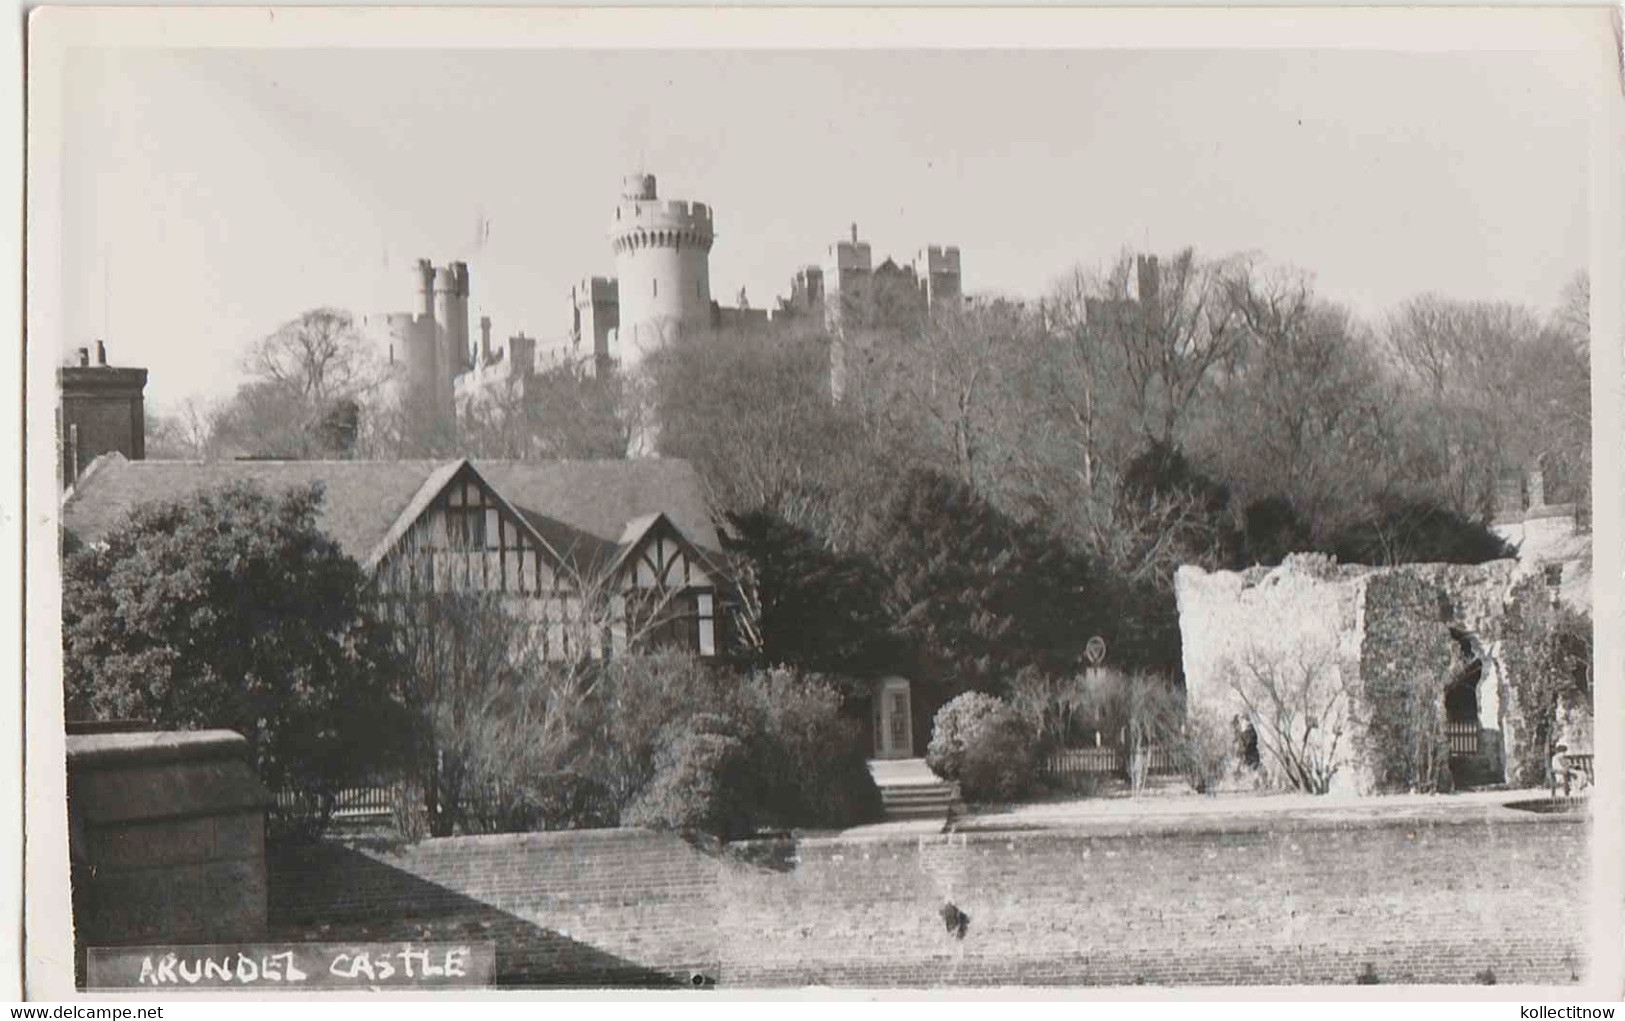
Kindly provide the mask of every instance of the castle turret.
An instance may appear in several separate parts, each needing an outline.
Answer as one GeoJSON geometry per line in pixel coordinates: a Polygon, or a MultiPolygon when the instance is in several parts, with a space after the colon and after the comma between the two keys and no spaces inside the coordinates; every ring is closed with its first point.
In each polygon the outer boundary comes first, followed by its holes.
{"type": "Polygon", "coordinates": [[[826,318],[831,327],[839,328],[861,314],[870,296],[870,285],[872,274],[872,253],[870,244],[859,240],[858,229],[855,223],[851,225],[850,240],[843,240],[829,246],[822,270],[822,280],[826,318]]]}
{"type": "Polygon", "coordinates": [[[436,271],[434,281],[434,315],[440,335],[441,372],[449,378],[469,369],[469,334],[468,311],[469,277],[466,263],[455,262],[436,271]]]}
{"type": "Polygon", "coordinates": [[[957,247],[931,245],[922,250],[916,258],[914,266],[926,307],[931,310],[954,308],[962,302],[960,252],[957,247]]]}
{"type": "Polygon", "coordinates": [[[434,301],[435,271],[429,259],[418,259],[414,270],[417,293],[417,304],[414,310],[416,314],[433,319],[435,310],[434,301]]]}
{"type": "Polygon", "coordinates": [[[686,331],[706,329],[710,322],[709,255],[714,239],[712,212],[704,203],[658,199],[655,176],[641,173],[624,177],[621,199],[616,208],[610,236],[617,266],[618,323],[616,353],[623,370],[635,367],[646,354],[686,331]]]}
{"type": "Polygon", "coordinates": [[[612,358],[610,338],[618,331],[619,319],[618,283],[614,278],[590,277],[573,286],[571,290],[572,318],[572,340],[577,358],[590,354],[594,373],[601,375],[609,370],[612,358]]]}
{"type": "Polygon", "coordinates": [[[383,317],[392,360],[401,364],[402,397],[418,416],[427,416],[438,426],[449,424],[453,416],[453,377],[469,368],[467,299],[469,280],[467,264],[456,263],[437,269],[429,259],[419,259],[412,270],[417,299],[413,312],[388,314],[383,317]]]}

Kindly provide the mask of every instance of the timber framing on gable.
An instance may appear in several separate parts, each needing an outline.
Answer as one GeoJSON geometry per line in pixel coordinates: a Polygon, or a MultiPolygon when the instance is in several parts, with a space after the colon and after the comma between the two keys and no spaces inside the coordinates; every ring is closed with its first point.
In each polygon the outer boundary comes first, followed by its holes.
{"type": "Polygon", "coordinates": [[[559,557],[529,523],[464,460],[433,474],[369,560],[380,589],[396,594],[467,591],[501,593],[519,596],[545,596],[570,588],[559,557]]]}
{"type": "Polygon", "coordinates": [[[622,550],[614,565],[617,586],[628,596],[628,624],[641,632],[640,644],[677,646],[707,657],[715,655],[719,646],[717,586],[723,575],[703,552],[692,544],[664,513],[658,513],[630,522],[622,538],[622,550]]]}
{"type": "Polygon", "coordinates": [[[630,523],[623,539],[623,548],[612,569],[622,578],[623,587],[644,589],[653,588],[683,589],[715,586],[718,570],[708,557],[690,542],[665,514],[658,513],[630,523]]]}
{"type": "Polygon", "coordinates": [[[717,586],[723,576],[709,556],[691,542],[663,512],[629,521],[612,559],[561,555],[525,516],[499,494],[466,460],[444,466],[429,477],[369,559],[379,593],[387,598],[466,592],[508,596],[520,601],[521,612],[538,622],[547,658],[614,655],[632,646],[676,645],[709,657],[716,654],[719,647],[717,586]]]}

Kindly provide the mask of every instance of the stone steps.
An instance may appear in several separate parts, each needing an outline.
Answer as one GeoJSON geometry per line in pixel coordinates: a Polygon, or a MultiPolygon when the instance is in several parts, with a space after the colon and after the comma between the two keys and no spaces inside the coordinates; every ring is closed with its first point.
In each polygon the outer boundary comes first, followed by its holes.
{"type": "Polygon", "coordinates": [[[906,819],[915,820],[931,819],[946,820],[951,809],[962,808],[958,785],[943,781],[930,771],[923,759],[870,760],[869,768],[881,793],[885,818],[889,820],[906,819]]]}

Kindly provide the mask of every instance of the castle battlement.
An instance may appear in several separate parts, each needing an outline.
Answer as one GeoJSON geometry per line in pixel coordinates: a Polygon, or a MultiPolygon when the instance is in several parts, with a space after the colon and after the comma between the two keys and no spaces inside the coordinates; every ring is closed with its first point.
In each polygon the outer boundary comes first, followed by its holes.
{"type": "MultiPolygon", "coordinates": [[[[410,328],[421,322],[433,322],[433,316],[421,313],[405,312],[384,313],[381,317],[386,329],[410,328]]],[[[363,317],[363,326],[368,325],[373,317],[363,317]]]]}
{"type": "Polygon", "coordinates": [[[961,268],[960,259],[960,249],[956,246],[948,246],[928,245],[916,257],[916,270],[923,273],[959,273],[961,268]]]}
{"type": "Polygon", "coordinates": [[[617,282],[615,278],[595,276],[587,278],[572,286],[571,294],[573,302],[578,305],[584,302],[595,304],[613,303],[617,301],[617,282]]]}
{"type": "Polygon", "coordinates": [[[698,245],[708,249],[714,240],[713,213],[705,203],[683,200],[624,201],[616,208],[616,219],[611,228],[612,244],[618,252],[623,247],[698,245]]]}
{"type": "Polygon", "coordinates": [[[844,270],[855,270],[868,271],[872,265],[872,250],[869,242],[841,241],[830,245],[828,251],[833,268],[844,270]]]}

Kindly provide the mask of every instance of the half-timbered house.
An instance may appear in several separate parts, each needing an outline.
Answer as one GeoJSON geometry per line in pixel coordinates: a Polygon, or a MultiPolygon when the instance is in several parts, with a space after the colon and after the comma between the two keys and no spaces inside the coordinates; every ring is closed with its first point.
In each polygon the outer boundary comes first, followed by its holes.
{"type": "Polygon", "coordinates": [[[316,523],[368,572],[379,598],[389,600],[435,593],[474,592],[500,595],[505,606],[536,621],[549,658],[614,656],[633,643],[679,646],[707,658],[724,648],[722,607],[728,596],[719,543],[697,475],[686,462],[666,460],[575,462],[493,461],[252,461],[204,462],[131,461],[116,453],[98,459],[64,498],[63,526],[83,542],[96,542],[141,504],[239,482],[252,483],[269,492],[318,483],[324,492],[316,523]]]}

